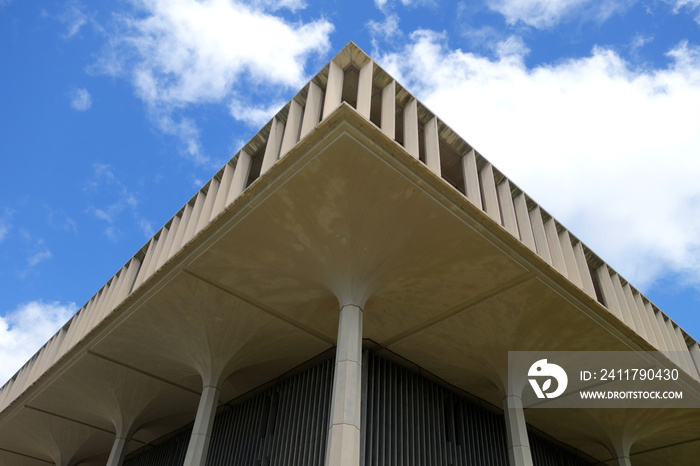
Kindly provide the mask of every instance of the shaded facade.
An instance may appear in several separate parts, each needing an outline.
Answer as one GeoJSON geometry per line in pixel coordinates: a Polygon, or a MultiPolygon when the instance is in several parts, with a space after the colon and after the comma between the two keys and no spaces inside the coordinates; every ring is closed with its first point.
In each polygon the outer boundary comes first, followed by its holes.
{"type": "Polygon", "coordinates": [[[657,351],[665,353],[665,365],[681,369],[679,385],[692,396],[700,397],[700,348],[697,342],[643,296],[353,44],[349,44],[161,228],[0,391],[0,464],[115,465],[294,464],[363,465],[433,464],[576,465],[582,464],[691,465],[700,453],[700,413],[691,409],[523,410],[519,397],[506,391],[508,350],[657,351]]]}

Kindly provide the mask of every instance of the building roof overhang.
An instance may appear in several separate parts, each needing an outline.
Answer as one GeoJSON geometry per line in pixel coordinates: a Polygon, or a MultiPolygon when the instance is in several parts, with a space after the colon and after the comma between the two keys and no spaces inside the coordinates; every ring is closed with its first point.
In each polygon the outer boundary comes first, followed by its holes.
{"type": "MultiPolygon", "coordinates": [[[[0,414],[0,452],[26,464],[46,464],[62,454],[105,460],[116,433],[115,427],[139,419],[131,451],[191,421],[203,385],[224,380],[221,399],[225,403],[279,376],[336,344],[339,304],[356,303],[364,308],[363,336],[376,348],[402,357],[450,385],[501,407],[509,350],[631,351],[655,349],[647,342],[466,199],[458,190],[434,173],[347,104],[343,103],[128,297],[88,335],[0,414]]],[[[627,429],[634,438],[635,464],[693,464],[700,441],[700,412],[696,410],[605,409],[588,410],[528,409],[527,421],[547,434],[605,462],[611,455],[604,445],[610,429],[627,429]]],[[[698,397],[698,383],[684,373],[679,385],[698,397]]]]}

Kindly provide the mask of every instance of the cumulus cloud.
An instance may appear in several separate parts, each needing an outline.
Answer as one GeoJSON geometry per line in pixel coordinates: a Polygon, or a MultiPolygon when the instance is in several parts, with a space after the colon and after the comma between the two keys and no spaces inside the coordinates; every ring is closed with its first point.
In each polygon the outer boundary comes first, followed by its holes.
{"type": "Polygon", "coordinates": [[[700,112],[700,48],[682,42],[669,51],[670,65],[657,69],[636,69],[611,50],[595,47],[587,57],[529,68],[524,64],[524,50],[515,42],[501,48],[502,54],[494,59],[449,48],[444,35],[429,31],[417,31],[403,52],[385,55],[381,62],[454,129],[617,270],[638,286],[647,286],[664,274],[673,273],[700,287],[700,112]]]}
{"type": "Polygon", "coordinates": [[[278,8],[294,9],[303,7],[303,2],[290,0],[265,2],[261,5],[253,5],[234,0],[139,0],[135,3],[139,12],[121,17],[121,28],[115,32],[98,65],[101,72],[126,75],[133,85],[136,93],[147,105],[150,113],[162,131],[179,137],[185,146],[185,154],[198,163],[207,163],[207,157],[203,154],[196,125],[193,121],[177,117],[177,110],[203,103],[229,103],[236,86],[246,86],[247,91],[270,95],[269,87],[286,89],[299,87],[306,80],[305,65],[308,59],[326,52],[330,45],[329,36],[334,28],[326,19],[291,23],[269,12],[278,8]]]}
{"type": "Polygon", "coordinates": [[[70,95],[72,108],[78,111],[86,111],[91,107],[92,103],[92,97],[90,93],[84,88],[80,88],[72,91],[70,95]]]}
{"type": "Polygon", "coordinates": [[[274,115],[286,103],[282,101],[276,101],[267,105],[263,105],[251,103],[246,103],[238,98],[232,98],[229,107],[230,113],[234,118],[247,124],[252,127],[258,128],[268,122],[274,115]]]}
{"type": "Polygon", "coordinates": [[[19,306],[0,317],[0,384],[3,384],[16,373],[41,346],[59,330],[77,309],[74,303],[63,304],[55,302],[32,301],[19,306]]]}
{"type": "Polygon", "coordinates": [[[487,0],[489,8],[503,15],[509,24],[515,24],[521,22],[530,26],[541,29],[552,27],[564,20],[570,19],[574,17],[586,19],[596,19],[602,21],[607,19],[614,14],[626,9],[635,0],[559,0],[555,1],[547,0],[487,0]]]}

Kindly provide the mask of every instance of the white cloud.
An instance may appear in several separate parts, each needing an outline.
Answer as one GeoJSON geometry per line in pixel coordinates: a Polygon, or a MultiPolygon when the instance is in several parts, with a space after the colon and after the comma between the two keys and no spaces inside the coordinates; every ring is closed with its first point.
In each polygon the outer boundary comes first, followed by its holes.
{"type": "Polygon", "coordinates": [[[27,261],[30,268],[32,268],[39,264],[39,263],[52,257],[52,253],[48,249],[44,247],[42,250],[30,256],[27,261]]]}
{"type": "Polygon", "coordinates": [[[22,305],[0,317],[0,385],[4,383],[15,374],[40,347],[59,330],[77,309],[75,303],[62,304],[58,302],[46,303],[39,301],[33,301],[22,305]]]}
{"type": "Polygon", "coordinates": [[[681,10],[689,10],[697,13],[695,20],[696,22],[700,23],[700,0],[676,0],[674,10],[677,14],[681,10]]]}
{"type": "Polygon", "coordinates": [[[258,0],[254,2],[250,2],[251,4],[255,4],[261,7],[265,7],[267,9],[271,11],[276,11],[283,8],[291,10],[293,12],[302,9],[306,8],[307,5],[305,1],[301,0],[258,0]]]}
{"type": "Polygon", "coordinates": [[[21,279],[27,278],[26,277],[36,266],[52,257],[52,253],[47,247],[43,239],[39,239],[32,248],[33,252],[27,257],[27,264],[25,268],[18,274],[21,279]]]}
{"type": "Polygon", "coordinates": [[[91,107],[92,103],[92,98],[90,93],[84,88],[72,90],[70,95],[72,108],[78,111],[86,111],[91,107]]]}
{"type": "Polygon", "coordinates": [[[257,92],[264,96],[271,95],[270,86],[278,90],[298,87],[306,81],[305,66],[307,60],[329,50],[332,24],[324,19],[308,22],[291,23],[269,12],[284,8],[294,10],[305,7],[305,2],[298,0],[269,0],[254,5],[236,0],[134,0],[138,12],[122,17],[119,30],[115,31],[109,44],[104,50],[96,69],[101,72],[126,76],[132,83],[136,93],[148,106],[149,114],[159,129],[180,139],[184,155],[198,164],[211,164],[201,147],[199,130],[195,121],[180,116],[179,110],[195,105],[207,103],[227,104],[238,87],[244,87],[248,94],[257,92]]]}
{"type": "Polygon", "coordinates": [[[257,128],[267,123],[285,103],[279,100],[268,105],[259,105],[248,103],[244,103],[237,98],[233,98],[229,105],[229,109],[232,116],[237,120],[242,121],[251,126],[257,128]]]}
{"type": "Polygon", "coordinates": [[[80,31],[90,20],[87,15],[83,11],[81,5],[76,1],[69,1],[65,9],[58,19],[67,26],[67,30],[64,36],[67,40],[77,35],[80,31]]]}
{"type": "Polygon", "coordinates": [[[417,31],[403,52],[386,55],[381,62],[456,131],[617,270],[638,286],[647,286],[665,273],[676,273],[694,285],[700,286],[700,112],[700,48],[682,43],[668,53],[673,62],[666,68],[641,70],[632,67],[613,51],[597,48],[587,57],[530,69],[525,66],[521,49],[505,46],[505,53],[495,60],[449,48],[442,35],[429,31],[417,31]]]}
{"type": "Polygon", "coordinates": [[[521,22],[530,26],[541,29],[551,27],[564,20],[574,18],[605,20],[614,14],[627,8],[634,0],[502,0],[487,0],[489,8],[503,15],[509,24],[521,22]]]}
{"type": "Polygon", "coordinates": [[[386,14],[384,21],[382,22],[371,20],[367,22],[366,26],[370,33],[373,50],[373,56],[378,54],[380,40],[386,41],[390,41],[393,39],[402,35],[402,33],[399,27],[399,15],[391,13],[393,14],[386,14]]]}

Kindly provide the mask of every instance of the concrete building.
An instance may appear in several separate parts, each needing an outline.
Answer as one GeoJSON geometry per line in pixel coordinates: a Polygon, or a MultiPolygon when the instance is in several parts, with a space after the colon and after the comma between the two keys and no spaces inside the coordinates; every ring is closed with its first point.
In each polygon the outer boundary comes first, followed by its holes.
{"type": "Polygon", "coordinates": [[[696,465],[700,456],[700,411],[695,409],[523,409],[520,397],[505,391],[509,350],[662,351],[668,366],[680,368],[679,386],[692,396],[700,396],[700,348],[695,341],[351,42],[323,69],[152,237],[0,391],[0,465],[348,465],[696,465]]]}

